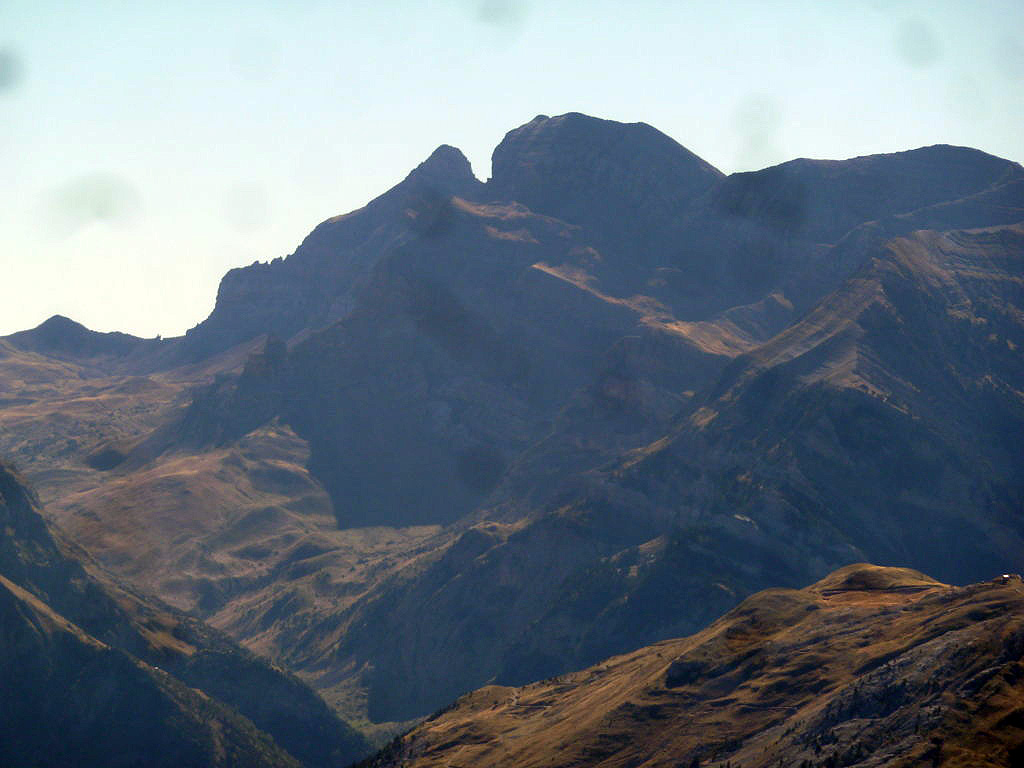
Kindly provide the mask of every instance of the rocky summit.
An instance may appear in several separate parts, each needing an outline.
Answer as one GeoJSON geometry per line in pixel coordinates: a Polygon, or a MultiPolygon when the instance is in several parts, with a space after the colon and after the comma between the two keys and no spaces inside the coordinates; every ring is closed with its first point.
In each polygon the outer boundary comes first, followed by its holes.
{"type": "MultiPolygon", "coordinates": [[[[1024,168],[975,149],[942,145],[847,160],[798,159],[759,171],[725,175],[649,124],[620,123],[574,113],[534,119],[510,132],[494,151],[491,178],[479,181],[459,149],[442,145],[395,187],[358,210],[323,221],[289,256],[232,270],[222,280],[212,314],[181,338],[148,340],[90,331],[63,317],[0,340],[0,450],[38,491],[46,523],[100,571],[130,589],[291,672],[377,745],[460,695],[489,683],[513,687],[587,667],[611,656],[696,633],[761,589],[801,589],[854,562],[915,569],[960,586],[1022,569],[1024,486],[1024,168]]],[[[820,763],[833,755],[809,715],[789,724],[787,754],[820,763]]],[[[5,572],[5,577],[89,637],[111,643],[71,609],[5,572]]],[[[266,728],[280,748],[308,764],[312,758],[266,728]]],[[[930,748],[907,735],[908,755],[930,748]]],[[[737,753],[721,737],[715,754],[737,753]]],[[[239,707],[259,731],[265,722],[239,707]]]]}

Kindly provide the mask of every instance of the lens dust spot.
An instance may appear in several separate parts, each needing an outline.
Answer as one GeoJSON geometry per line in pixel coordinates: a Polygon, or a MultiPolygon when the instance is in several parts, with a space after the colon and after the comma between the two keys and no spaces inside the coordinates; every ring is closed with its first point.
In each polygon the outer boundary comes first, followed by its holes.
{"type": "Polygon", "coordinates": [[[23,72],[22,65],[20,58],[14,51],[8,48],[0,48],[0,95],[15,90],[19,85],[21,81],[23,72]]]}
{"type": "Polygon", "coordinates": [[[117,175],[106,173],[95,173],[73,179],[51,193],[46,201],[46,223],[49,230],[59,236],[69,236],[95,223],[122,225],[130,222],[140,211],[140,197],[134,185],[117,175]]]}
{"type": "Polygon", "coordinates": [[[233,228],[241,232],[258,230],[266,227],[270,218],[270,206],[265,187],[257,183],[239,183],[229,189],[224,199],[223,211],[225,222],[233,228]]]}
{"type": "Polygon", "coordinates": [[[940,60],[943,54],[942,47],[930,25],[918,18],[912,18],[904,22],[898,29],[894,43],[896,52],[902,61],[908,65],[917,68],[924,68],[930,66],[940,60]]]}
{"type": "Polygon", "coordinates": [[[476,19],[480,22],[498,27],[517,27],[523,22],[526,12],[524,4],[515,0],[483,0],[477,5],[476,19]]]}
{"type": "Polygon", "coordinates": [[[252,36],[238,41],[233,51],[231,63],[233,70],[239,78],[254,82],[264,82],[270,80],[280,68],[281,58],[279,46],[269,37],[252,36]]]}
{"type": "Polygon", "coordinates": [[[740,147],[736,160],[737,167],[744,170],[759,169],[779,161],[782,154],[780,132],[782,121],[781,111],[776,100],[764,94],[752,94],[744,99],[735,110],[733,123],[740,147]]]}

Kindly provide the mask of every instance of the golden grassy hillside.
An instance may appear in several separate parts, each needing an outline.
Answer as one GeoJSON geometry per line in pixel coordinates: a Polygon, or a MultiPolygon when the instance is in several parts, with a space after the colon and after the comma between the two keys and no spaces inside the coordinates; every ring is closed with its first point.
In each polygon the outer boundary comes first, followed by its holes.
{"type": "Polygon", "coordinates": [[[518,688],[488,686],[458,699],[454,706],[423,723],[368,763],[377,766],[517,767],[590,766],[645,768],[707,765],[752,768],[775,766],[1008,766],[1024,757],[1024,585],[1018,579],[960,587],[946,586],[912,570],[854,564],[803,590],[768,590],[756,594],[696,636],[654,644],[579,672],[518,688]]]}

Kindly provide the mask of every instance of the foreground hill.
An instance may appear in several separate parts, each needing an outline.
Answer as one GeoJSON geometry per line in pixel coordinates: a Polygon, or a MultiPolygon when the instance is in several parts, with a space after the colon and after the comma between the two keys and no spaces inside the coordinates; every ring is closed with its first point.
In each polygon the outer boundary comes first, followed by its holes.
{"type": "Polygon", "coordinates": [[[3,721],[0,727],[0,762],[6,765],[105,766],[157,765],[180,766],[337,766],[345,764],[367,750],[364,740],[330,713],[325,704],[297,680],[266,664],[201,624],[91,573],[53,541],[36,509],[34,497],[7,466],[0,464],[0,657],[0,685],[4,689],[3,721]]]}
{"type": "Polygon", "coordinates": [[[468,694],[388,747],[365,766],[539,767],[732,765],[753,768],[775,766],[960,766],[978,768],[1020,765],[1024,756],[1024,586],[1018,577],[954,588],[907,569],[854,565],[840,570],[805,589],[760,591],[695,636],[653,645],[575,673],[518,688],[490,686],[468,694]]]}
{"type": "Polygon", "coordinates": [[[0,679],[7,701],[0,737],[0,757],[6,765],[103,766],[297,766],[301,764],[277,746],[272,739],[235,712],[158,670],[102,643],[0,575],[0,615],[5,662],[0,669],[0,679]]]}
{"type": "Polygon", "coordinates": [[[495,150],[492,179],[480,182],[459,150],[443,145],[398,185],[357,211],[322,222],[289,257],[230,271],[221,284],[214,312],[183,338],[153,341],[94,334],[61,318],[0,341],[0,451],[15,457],[39,488],[51,520],[106,567],[291,669],[362,725],[417,718],[487,681],[516,684],[580,668],[616,653],[696,631],[753,592],[771,586],[799,587],[851,561],[909,565],[959,584],[1012,565],[1022,546],[1022,368],[1024,172],[1018,164],[967,148],[942,146],[841,161],[797,160],[753,173],[724,176],[655,128],[572,114],[537,118],[510,132],[495,150]]]}

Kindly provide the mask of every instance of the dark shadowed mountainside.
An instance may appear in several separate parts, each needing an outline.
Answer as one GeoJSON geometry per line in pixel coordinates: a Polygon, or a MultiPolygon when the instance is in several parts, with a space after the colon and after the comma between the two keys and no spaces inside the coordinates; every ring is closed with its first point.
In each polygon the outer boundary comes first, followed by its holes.
{"type": "Polygon", "coordinates": [[[458,688],[450,682],[470,678],[525,682],[675,633],[694,631],[739,598],[770,584],[795,586],[850,561],[872,557],[886,564],[912,563],[961,584],[993,570],[1012,570],[1024,548],[1019,436],[1024,430],[1024,407],[1014,383],[1024,380],[1019,346],[1024,342],[1019,310],[1024,274],[1022,229],[1013,227],[895,239],[801,322],[761,347],[736,359],[707,394],[696,398],[667,435],[565,485],[546,514],[513,530],[473,528],[449,552],[470,548],[455,568],[447,555],[407,582],[395,584],[363,609],[341,647],[389,659],[371,673],[371,702],[390,712],[398,679],[423,680],[422,688],[406,684],[401,700],[458,688]],[[437,652],[443,644],[470,649],[457,665],[437,652]],[[453,624],[439,624],[437,615],[452,615],[453,624]],[[465,657],[480,660],[475,674],[465,657]]]}
{"type": "Polygon", "coordinates": [[[4,720],[0,735],[0,763],[56,765],[335,766],[347,763],[366,751],[366,743],[298,680],[260,660],[202,624],[89,571],[54,542],[37,510],[34,496],[8,467],[0,464],[0,519],[4,532],[0,547],[0,613],[4,720]]]}
{"type": "Polygon", "coordinates": [[[77,359],[101,358],[116,359],[132,355],[140,357],[154,353],[161,345],[159,340],[141,338],[117,332],[101,333],[93,331],[66,317],[55,315],[33,329],[12,334],[6,338],[7,342],[20,350],[58,357],[77,359]]]}
{"type": "Polygon", "coordinates": [[[372,269],[383,254],[402,245],[415,235],[428,236],[446,229],[452,195],[471,200],[482,186],[474,177],[467,160],[458,149],[443,145],[397,186],[359,210],[327,220],[313,230],[290,257],[229,271],[221,281],[213,313],[182,339],[175,360],[198,360],[267,332],[287,338],[299,332],[334,322],[350,313],[372,269]]]}
{"type": "Polygon", "coordinates": [[[676,229],[676,222],[696,198],[712,189],[724,174],[667,136],[645,123],[624,124],[573,113],[554,117],[540,116],[507,134],[493,152],[492,175],[485,191],[488,199],[515,200],[533,211],[581,226],[585,238],[603,254],[600,270],[605,283],[621,290],[641,292],[646,271],[661,264],[676,229]]]}

